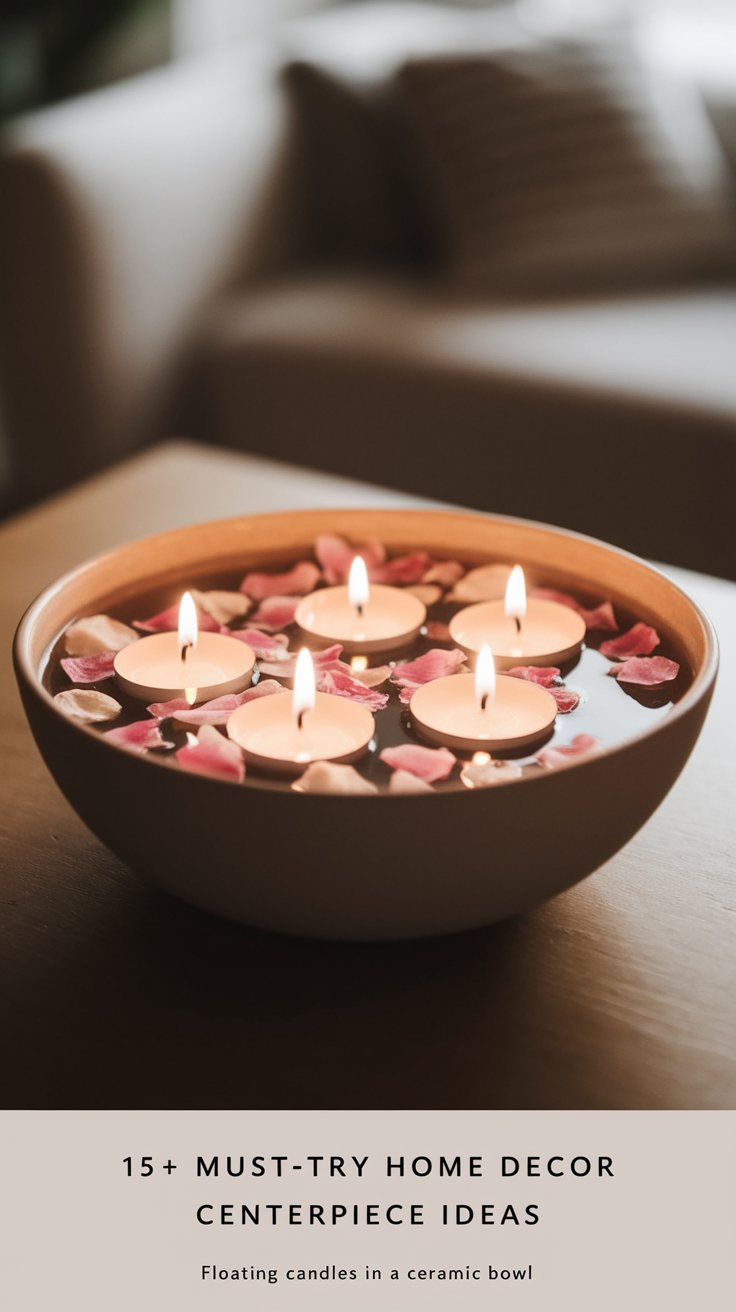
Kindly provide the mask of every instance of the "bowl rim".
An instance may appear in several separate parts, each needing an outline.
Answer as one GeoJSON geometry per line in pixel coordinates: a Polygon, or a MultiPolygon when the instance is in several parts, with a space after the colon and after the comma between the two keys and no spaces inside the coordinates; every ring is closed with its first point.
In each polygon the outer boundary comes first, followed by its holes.
{"type": "MultiPolygon", "coordinates": [[[[12,646],[15,674],[66,726],[110,750],[124,753],[143,767],[168,770],[170,775],[191,781],[193,777],[209,783],[242,790],[244,786],[235,780],[213,776],[194,776],[189,772],[172,770],[165,757],[127,751],[115,742],[105,743],[105,735],[86,723],[76,721],[57,705],[31,662],[27,641],[33,626],[50,599],[87,571],[115,557],[122,550],[143,543],[159,543],[215,524],[224,528],[255,519],[325,517],[336,514],[359,517],[372,514],[392,514],[410,518],[431,513],[441,518],[470,517],[483,522],[543,531],[554,536],[604,549],[647,570],[677,592],[695,613],[704,633],[706,652],[701,669],[695,673],[691,685],[665,716],[655,718],[651,725],[619,743],[590,754],[570,758],[560,769],[566,772],[602,762],[659,733],[690,713],[713,688],[719,667],[719,643],[714,625],[700,605],[659,567],[625,549],[586,534],[521,517],[429,504],[425,507],[335,506],[280,510],[199,521],[142,537],[129,539],[76,565],[46,586],[27,607],[16,628],[12,646]]],[[[559,769],[542,770],[513,779],[493,788],[455,790],[451,793],[365,794],[345,794],[345,800],[373,802],[398,799],[419,805],[436,803],[439,798],[494,794],[511,786],[538,786],[559,776],[559,769]]],[[[287,790],[298,797],[324,799],[326,794],[287,790]]]]}

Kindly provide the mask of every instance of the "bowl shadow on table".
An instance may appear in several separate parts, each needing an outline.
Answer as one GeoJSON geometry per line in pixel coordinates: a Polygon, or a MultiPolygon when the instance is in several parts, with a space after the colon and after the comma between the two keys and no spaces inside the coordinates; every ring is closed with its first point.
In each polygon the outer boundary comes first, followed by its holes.
{"type": "Polygon", "coordinates": [[[210,917],[164,895],[102,852],[96,891],[75,902],[89,911],[49,937],[44,951],[31,954],[22,979],[2,988],[12,1058],[4,1081],[5,1105],[33,1108],[508,1108],[625,1106],[626,1067],[636,1048],[625,1012],[600,1007],[600,1000],[616,980],[590,990],[585,968],[586,942],[615,937],[616,925],[600,896],[586,896],[582,917],[578,889],[516,920],[442,938],[390,944],[345,944],[294,939],[250,930],[210,917]]]}

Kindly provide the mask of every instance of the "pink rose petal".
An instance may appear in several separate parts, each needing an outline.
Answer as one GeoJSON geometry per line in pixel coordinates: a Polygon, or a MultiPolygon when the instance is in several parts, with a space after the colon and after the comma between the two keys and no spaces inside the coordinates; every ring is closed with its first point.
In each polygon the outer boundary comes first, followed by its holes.
{"type": "Polygon", "coordinates": [[[405,770],[398,769],[392,773],[389,783],[389,793],[397,795],[424,793],[431,793],[435,791],[431,784],[419,777],[405,770]]]}
{"type": "MultiPolygon", "coordinates": [[[[268,659],[260,661],[261,673],[280,678],[288,682],[293,680],[298,652],[284,652],[284,659],[274,664],[274,656],[270,655],[268,659]]],[[[342,652],[342,644],[334,644],[328,648],[318,651],[311,652],[313,664],[316,672],[329,669],[338,669],[349,670],[348,666],[339,659],[342,652]]]]}
{"type": "Polygon", "coordinates": [[[501,564],[488,564],[473,568],[460,578],[454,586],[449,599],[454,601],[473,602],[503,598],[510,573],[510,566],[501,564]]]}
{"type": "Polygon", "coordinates": [[[217,697],[201,706],[189,707],[187,711],[182,708],[176,712],[176,718],[183,724],[226,724],[237,707],[247,705],[247,702],[256,702],[262,697],[273,697],[274,693],[285,693],[286,689],[273,678],[262,678],[252,687],[247,687],[243,693],[228,693],[222,697],[217,697]]]}
{"type": "Polygon", "coordinates": [[[374,667],[368,667],[364,669],[355,669],[350,665],[339,661],[339,667],[369,688],[379,686],[387,680],[391,674],[392,668],[390,665],[386,665],[374,667]]]}
{"type": "Polygon", "coordinates": [[[261,678],[256,684],[239,695],[242,704],[286,691],[282,684],[272,679],[265,679],[261,678]]]}
{"type": "Polygon", "coordinates": [[[380,567],[387,560],[387,553],[385,545],[377,539],[368,539],[364,543],[360,544],[353,554],[360,554],[365,561],[369,574],[372,570],[380,567]]]}
{"type": "Polygon", "coordinates": [[[167,702],[150,704],[147,709],[151,715],[159,719],[173,717],[180,723],[198,726],[206,725],[223,726],[235,710],[242,705],[262,697],[285,692],[284,686],[272,679],[265,679],[240,694],[226,694],[192,708],[184,699],[174,699],[167,702]]]}
{"type": "Polygon", "coordinates": [[[245,766],[241,750],[237,744],[223,736],[217,729],[210,725],[205,725],[200,728],[196,743],[180,748],[176,753],[176,759],[181,768],[187,771],[212,777],[224,778],[242,782],[245,774],[245,766]]]}
{"type": "Polygon", "coordinates": [[[465,568],[460,562],[453,560],[433,561],[423,576],[421,581],[426,584],[435,583],[444,589],[450,588],[459,581],[465,573],[465,568]]]}
{"type": "Polygon", "coordinates": [[[580,606],[576,609],[584,620],[587,630],[600,630],[616,632],[620,629],[611,601],[603,601],[596,607],[589,609],[580,606]]]}
{"type": "Polygon", "coordinates": [[[413,695],[422,684],[409,682],[400,687],[399,696],[400,702],[406,705],[410,704],[413,695]]]}
{"type": "Polygon", "coordinates": [[[419,583],[430,566],[430,557],[426,551],[416,551],[411,553],[392,558],[381,565],[374,565],[368,570],[370,580],[378,584],[397,585],[407,585],[419,583]]]}
{"type": "Polygon", "coordinates": [[[352,559],[355,553],[344,539],[336,535],[325,534],[318,537],[315,543],[315,554],[322,568],[326,582],[331,586],[344,581],[347,577],[352,559]]]}
{"type": "Polygon", "coordinates": [[[250,623],[255,626],[259,626],[272,631],[280,630],[293,624],[297,606],[302,598],[298,596],[275,595],[264,599],[261,603],[257,612],[250,617],[250,623]]]}
{"type": "Polygon", "coordinates": [[[112,651],[116,652],[138,639],[137,633],[127,625],[103,613],[83,617],[69,625],[64,635],[64,643],[67,654],[73,657],[78,656],[87,657],[112,651]]]}
{"type": "Polygon", "coordinates": [[[135,751],[141,752],[157,748],[172,748],[174,744],[163,739],[160,729],[158,720],[148,719],[131,723],[108,731],[103,735],[107,740],[135,751]]]}
{"type": "Polygon", "coordinates": [[[543,749],[536,755],[535,760],[541,766],[548,768],[566,764],[575,759],[594,754],[601,749],[601,744],[596,738],[589,734],[578,734],[569,744],[558,746],[550,746],[543,749]]]}
{"type": "MultiPolygon", "coordinates": [[[[179,602],[144,620],[134,620],[133,623],[136,628],[147,633],[177,631],[179,619],[179,602]]],[[[211,615],[197,606],[197,613],[199,629],[203,632],[217,632],[221,626],[211,615]]]]}
{"type": "Polygon", "coordinates": [[[191,595],[198,609],[207,613],[221,625],[227,625],[236,619],[243,618],[251,608],[251,602],[243,593],[223,590],[213,590],[202,592],[196,589],[191,589],[191,595]]]}
{"type": "Polygon", "coordinates": [[[521,777],[523,772],[522,767],[514,763],[503,760],[485,759],[485,754],[479,753],[483,759],[470,761],[461,770],[461,778],[466,787],[471,788],[491,787],[510,782],[521,777]]]}
{"type": "Polygon", "coordinates": [[[376,691],[367,687],[357,679],[339,669],[329,669],[321,672],[317,685],[320,691],[345,698],[363,705],[374,711],[383,709],[388,702],[389,694],[376,691]]]}
{"type": "Polygon", "coordinates": [[[427,782],[431,783],[446,779],[454,767],[457,758],[446,748],[435,749],[409,743],[386,748],[380,753],[380,759],[393,770],[405,771],[427,782]]]}
{"type": "Polygon", "coordinates": [[[112,677],[114,673],[114,666],[115,652],[111,651],[94,655],[76,658],[72,657],[62,658],[60,663],[70,680],[75,684],[90,685],[112,677]]]}
{"type": "Polygon", "coordinates": [[[342,644],[336,643],[328,647],[311,653],[313,663],[315,670],[324,670],[345,664],[339,660],[342,652],[342,644]]]}
{"type": "Polygon", "coordinates": [[[165,702],[149,704],[146,708],[149,714],[157,720],[161,720],[167,718],[176,717],[178,712],[184,712],[192,709],[189,703],[183,698],[176,698],[165,702]]]}
{"type": "Polygon", "coordinates": [[[679,673],[680,667],[678,663],[663,656],[629,658],[620,664],[614,665],[608,670],[608,674],[616,677],[619,682],[634,684],[642,686],[655,686],[675,679],[679,673]]]}
{"type": "Polygon", "coordinates": [[[93,689],[74,688],[59,692],[54,697],[54,702],[66,713],[86,723],[95,723],[115,719],[121,714],[122,706],[113,697],[93,689]]]}
{"type": "Polygon", "coordinates": [[[311,764],[291,786],[294,791],[305,793],[323,793],[349,795],[377,795],[378,791],[377,787],[358,772],[353,766],[326,761],[318,761],[311,764]]]}
{"type": "Polygon", "coordinates": [[[560,679],[560,669],[556,667],[519,666],[512,668],[505,672],[510,676],[522,679],[531,682],[548,689],[560,679]]]}
{"type": "Polygon", "coordinates": [[[393,585],[405,585],[419,583],[433,562],[426,551],[415,551],[387,560],[384,545],[374,540],[355,546],[350,545],[346,540],[335,535],[320,535],[315,544],[315,553],[322,568],[325,581],[329,584],[345,582],[349,575],[350,567],[355,556],[360,555],[365,563],[369,578],[374,583],[393,585]]]}
{"type": "Polygon", "coordinates": [[[559,714],[567,714],[571,712],[579,705],[580,699],[580,695],[576,692],[563,686],[551,687],[546,689],[554,699],[557,705],[557,710],[559,714]]]}
{"type": "Polygon", "coordinates": [[[660,639],[656,629],[642,622],[637,622],[626,633],[602,643],[599,649],[604,656],[613,659],[625,660],[630,657],[647,656],[659,645],[660,639]]]}
{"type": "Polygon", "coordinates": [[[248,628],[240,630],[233,630],[225,629],[221,631],[250,646],[257,658],[267,659],[271,662],[285,662],[289,659],[287,635],[280,633],[270,635],[253,628],[248,628]]]}
{"type": "Polygon", "coordinates": [[[537,587],[531,590],[530,596],[539,599],[552,601],[570,608],[577,612],[584,620],[587,629],[607,630],[613,632],[618,632],[619,626],[611,601],[604,601],[592,608],[585,608],[571,595],[552,588],[537,587]]]}
{"type": "Polygon", "coordinates": [[[274,574],[259,572],[251,572],[245,575],[240,585],[240,590],[257,602],[274,596],[297,595],[303,596],[313,591],[320,578],[320,571],[315,563],[303,559],[286,572],[274,574]]]}
{"type": "Polygon", "coordinates": [[[441,599],[444,590],[437,584],[429,583],[410,584],[405,590],[415,596],[425,607],[429,608],[441,599]]]}
{"type": "Polygon", "coordinates": [[[518,666],[506,671],[509,676],[519,678],[536,684],[546,689],[554,698],[557,704],[558,713],[567,714],[576,708],[580,700],[579,694],[563,686],[555,686],[558,682],[560,675],[560,669],[555,667],[518,666]]]}
{"type": "Polygon", "coordinates": [[[347,581],[351,564],[355,556],[360,555],[364,560],[369,576],[373,578],[373,571],[383,565],[387,556],[382,543],[372,540],[356,547],[351,546],[345,539],[336,535],[322,535],[317,538],[315,545],[315,554],[322,568],[325,580],[329,584],[333,585],[347,581]]]}
{"type": "Polygon", "coordinates": [[[453,674],[466,662],[465,653],[458,649],[434,648],[413,660],[399,664],[395,667],[391,676],[392,682],[404,687],[410,685],[418,686],[441,677],[453,674]]]}

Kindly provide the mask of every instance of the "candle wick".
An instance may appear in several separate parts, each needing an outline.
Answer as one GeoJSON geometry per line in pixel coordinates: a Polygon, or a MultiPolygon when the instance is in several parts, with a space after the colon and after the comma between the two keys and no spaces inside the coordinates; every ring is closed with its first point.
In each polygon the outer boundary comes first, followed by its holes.
{"type": "Polygon", "coordinates": [[[517,635],[521,634],[521,620],[518,616],[514,616],[515,622],[517,635]]]}
{"type": "Polygon", "coordinates": [[[307,710],[303,709],[298,712],[297,717],[297,725],[298,731],[302,731],[306,711],[307,710]]]}
{"type": "Polygon", "coordinates": [[[480,707],[483,713],[486,709],[489,698],[489,693],[483,693],[481,697],[480,707]]]}
{"type": "Polygon", "coordinates": [[[193,644],[190,642],[186,642],[182,647],[181,652],[181,656],[182,662],[186,662],[188,651],[192,648],[193,644]]]}
{"type": "Polygon", "coordinates": [[[363,618],[364,607],[363,603],[357,603],[355,608],[358,618],[363,618]]]}

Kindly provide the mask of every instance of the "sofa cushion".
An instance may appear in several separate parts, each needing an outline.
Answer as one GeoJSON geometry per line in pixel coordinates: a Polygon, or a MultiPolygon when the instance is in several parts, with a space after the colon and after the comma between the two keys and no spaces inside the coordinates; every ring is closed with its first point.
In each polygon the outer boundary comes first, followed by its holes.
{"type": "Polygon", "coordinates": [[[427,262],[432,256],[431,241],[407,152],[411,149],[397,94],[397,72],[409,56],[436,54],[448,48],[473,50],[479,39],[491,47],[518,38],[519,24],[510,5],[488,14],[442,5],[410,2],[377,4],[373,1],[326,11],[288,25],[283,43],[285,63],[283,77],[298,138],[301,159],[302,193],[308,216],[313,254],[324,261],[347,263],[358,260],[427,262]]]}
{"type": "Polygon", "coordinates": [[[413,258],[423,247],[422,224],[406,174],[397,162],[391,100],[380,86],[359,93],[349,81],[315,64],[294,59],[284,69],[283,81],[290,103],[299,150],[301,188],[312,255],[323,261],[343,263],[361,259],[382,262],[413,258]]]}
{"type": "Polygon", "coordinates": [[[508,49],[416,59],[408,62],[401,75],[408,117],[445,242],[448,263],[457,276],[476,286],[573,287],[584,283],[614,284],[687,275],[736,266],[736,229],[729,203],[725,164],[694,87],[639,65],[632,46],[619,34],[588,41],[555,40],[508,49]]]}
{"type": "Polygon", "coordinates": [[[653,556],[736,577],[736,543],[732,531],[732,489],[736,475],[736,386],[731,345],[736,335],[736,289],[681,288],[655,294],[513,304],[472,302],[417,283],[324,277],[280,284],[225,301],[213,310],[200,343],[199,372],[202,435],[218,442],[485,509],[544,519],[606,538],[653,556]]]}
{"type": "Polygon", "coordinates": [[[318,274],[291,278],[226,298],[210,312],[203,337],[215,349],[245,360],[250,349],[270,345],[288,355],[296,352],[386,360],[396,367],[414,367],[471,375],[517,377],[520,382],[597,392],[605,399],[621,396],[646,404],[687,407],[701,413],[721,413],[736,425],[736,371],[733,367],[733,343],[736,338],[736,286],[685,286],[649,292],[514,301],[474,299],[423,280],[318,274]]]}

